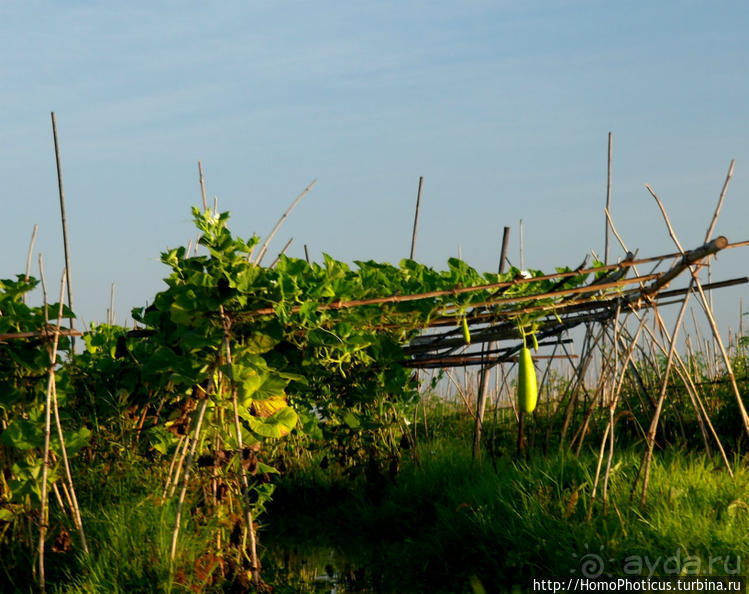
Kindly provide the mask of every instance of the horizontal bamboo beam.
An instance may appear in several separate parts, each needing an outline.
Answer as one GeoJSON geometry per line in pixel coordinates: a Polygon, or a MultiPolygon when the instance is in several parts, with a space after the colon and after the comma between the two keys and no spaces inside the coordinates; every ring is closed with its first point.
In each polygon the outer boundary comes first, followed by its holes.
{"type": "MultiPolygon", "coordinates": [[[[320,311],[325,311],[372,305],[378,305],[407,302],[447,296],[456,296],[465,293],[505,289],[529,283],[621,269],[648,263],[657,262],[681,256],[692,258],[691,262],[673,275],[675,276],[685,268],[696,261],[720,250],[749,245],[749,241],[729,244],[725,237],[721,236],[702,247],[685,254],[678,252],[653,257],[637,259],[627,259],[615,264],[551,274],[528,278],[519,278],[512,281],[508,281],[465,287],[407,295],[398,295],[346,301],[339,301],[320,304],[315,310],[320,311]],[[706,254],[701,252],[707,248],[706,254]]],[[[242,317],[254,317],[264,315],[272,315],[276,310],[272,307],[268,307],[240,313],[242,317]]],[[[292,314],[298,312],[302,306],[294,306],[291,310],[292,314]]],[[[599,289],[607,285],[596,285],[599,289]]],[[[659,285],[664,286],[672,279],[668,279],[666,283],[659,285]]]]}
{"type": "MultiPolygon", "coordinates": [[[[539,321],[540,325],[539,333],[543,333],[551,328],[558,328],[557,333],[588,321],[600,321],[613,315],[622,298],[630,294],[639,294],[639,289],[635,289],[611,299],[601,300],[587,299],[559,307],[544,306],[561,317],[567,316],[564,326],[560,326],[556,316],[549,316],[539,321]]],[[[459,347],[465,345],[460,328],[439,334],[420,336],[404,348],[405,352],[416,357],[420,356],[425,357],[431,352],[459,347]]],[[[515,340],[520,337],[514,322],[503,322],[503,323],[471,331],[472,344],[503,340],[515,340]]],[[[713,290],[748,283],[749,277],[741,277],[703,285],[703,290],[713,290]]],[[[689,288],[661,292],[653,296],[653,301],[687,294],[689,288]]],[[[634,309],[645,309],[653,306],[652,301],[636,300],[628,305],[634,309]]],[[[490,319],[490,314],[482,314],[482,320],[473,319],[472,323],[483,323],[490,319]]],[[[454,319],[449,321],[446,320],[440,324],[454,326],[454,319]]],[[[540,307],[524,309],[523,312],[538,311],[540,307]]],[[[546,336],[552,336],[556,332],[552,332],[546,336]]]]}
{"type": "MultiPolygon", "coordinates": [[[[517,362],[519,357],[515,355],[504,357],[482,357],[480,353],[473,356],[453,356],[438,358],[408,360],[401,363],[404,367],[426,369],[453,367],[463,367],[481,365],[494,365],[505,362],[517,362]]],[[[548,359],[563,359],[576,358],[579,356],[574,354],[568,355],[537,355],[533,354],[533,360],[548,359]]]]}
{"type": "MultiPolygon", "coordinates": [[[[662,273],[654,273],[646,275],[615,281],[614,282],[591,285],[542,293],[538,293],[514,297],[504,298],[473,304],[472,307],[491,307],[505,304],[516,303],[574,295],[589,293],[596,293],[603,290],[619,288],[631,283],[640,283],[651,280],[658,280],[662,273]]],[[[516,311],[498,312],[496,313],[508,314],[525,313],[525,309],[516,311]]],[[[455,306],[448,309],[450,311],[460,309],[455,306]]]]}
{"type": "Polygon", "coordinates": [[[725,236],[720,236],[698,248],[684,253],[680,261],[648,287],[643,290],[643,294],[646,296],[656,293],[662,288],[667,286],[673,279],[690,266],[703,259],[718,252],[728,246],[728,241],[725,236]]]}
{"type": "Polygon", "coordinates": [[[50,328],[46,331],[23,332],[13,333],[8,333],[0,334],[0,341],[17,339],[36,338],[42,337],[47,338],[51,338],[56,335],[65,336],[83,336],[82,332],[75,330],[50,328]]]}

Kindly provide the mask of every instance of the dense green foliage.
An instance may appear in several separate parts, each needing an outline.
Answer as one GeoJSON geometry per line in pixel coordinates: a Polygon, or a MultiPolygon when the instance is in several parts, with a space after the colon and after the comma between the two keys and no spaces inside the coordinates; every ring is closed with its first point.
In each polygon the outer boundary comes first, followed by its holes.
{"type": "MultiPolygon", "coordinates": [[[[0,286],[0,333],[17,335],[0,342],[0,435],[2,482],[0,486],[0,545],[14,543],[4,565],[7,579],[29,579],[38,562],[34,554],[41,496],[46,403],[53,394],[59,405],[62,442],[52,430],[47,487],[57,497],[47,538],[68,547],[76,505],[73,484],[61,482],[60,464],[63,441],[74,466],[112,460],[125,453],[149,458],[168,469],[161,478],[165,488],[152,490],[151,496],[177,506],[174,540],[179,535],[183,502],[202,518],[210,518],[217,539],[211,553],[232,559],[233,566],[221,574],[247,580],[249,563],[243,546],[252,530],[248,520],[262,512],[274,490],[269,476],[278,471],[269,464],[280,440],[294,431],[296,447],[324,448],[350,476],[396,462],[419,387],[417,377],[404,367],[402,345],[437,315],[454,316],[456,324],[465,324],[466,308],[498,294],[496,289],[454,294],[454,288],[480,286],[512,279],[517,273],[481,275],[461,261],[452,259],[443,273],[406,259],[398,267],[374,262],[356,262],[356,269],[326,256],[321,264],[283,257],[273,268],[252,264],[250,256],[258,238],[244,240],[233,236],[225,225],[229,215],[192,211],[207,255],[191,255],[182,247],[161,254],[170,271],[165,287],[147,308],[133,310],[136,329],[97,324],[84,334],[85,351],[73,354],[70,341],[63,335],[53,362],[50,336],[42,332],[56,306],[28,307],[24,296],[38,283],[33,279],[4,280],[0,286]],[[381,301],[377,298],[432,292],[434,296],[411,301],[381,301]]],[[[548,279],[502,289],[507,296],[542,291],[552,286],[548,279]]],[[[175,580],[181,562],[174,546],[168,579],[175,580]]],[[[571,285],[584,281],[582,275],[564,282],[571,285]]]]}
{"type": "MultiPolygon", "coordinates": [[[[472,310],[499,316],[486,302],[580,286],[587,276],[576,274],[463,292],[454,289],[509,283],[520,273],[482,274],[455,258],[441,272],[407,259],[397,266],[369,261],[350,266],[327,256],[319,264],[282,256],[272,268],[250,262],[258,238],[238,239],[227,228],[228,215],[193,210],[205,255],[191,255],[182,247],[161,254],[170,274],[149,307],[134,309],[135,329],[96,324],[84,334],[83,352],[72,353],[70,340],[62,335],[54,358],[50,343],[60,305],[27,307],[24,297],[38,284],[34,279],[0,280],[0,336],[0,359],[0,589],[32,589],[37,576],[46,404],[52,393],[57,399],[62,440],[52,430],[46,490],[51,503],[47,530],[47,588],[62,591],[247,591],[254,578],[248,543],[260,522],[263,538],[300,521],[297,512],[319,506],[332,529],[328,546],[337,547],[334,516],[364,534],[375,534],[388,550],[362,562],[378,575],[383,563],[414,575],[427,575],[430,586],[465,588],[468,583],[517,583],[534,570],[559,570],[562,557],[588,543],[621,542],[628,547],[644,546],[647,530],[636,537],[630,523],[653,522],[621,502],[633,460],[616,469],[612,498],[622,509],[590,524],[582,522],[590,487],[590,461],[566,456],[513,463],[515,418],[510,414],[490,424],[492,466],[471,467],[456,439],[425,444],[413,421],[422,388],[419,376],[404,365],[404,345],[437,318],[455,325],[455,335],[471,341],[466,320],[472,310]],[[62,479],[63,442],[71,462],[83,523],[93,544],[89,556],[81,551],[74,521],[73,486],[62,479]],[[544,531],[567,531],[574,519],[581,524],[561,541],[543,540],[544,531]],[[320,483],[326,496],[312,504],[296,499],[306,493],[318,498],[320,483]],[[342,507],[327,505],[328,487],[342,507]],[[272,501],[280,478],[283,496],[272,501]],[[552,543],[564,544],[556,560],[552,543]],[[289,525],[278,521],[288,511],[289,525]]],[[[542,400],[529,423],[529,450],[545,450],[558,418],[542,400]]],[[[671,407],[664,412],[664,426],[692,439],[695,420],[671,407]]],[[[707,401],[722,434],[735,422],[718,389],[707,401]]],[[[534,318],[510,302],[501,311],[503,319],[514,318],[522,335],[534,332],[534,318]]],[[[266,551],[267,578],[283,585],[283,564],[266,551]]],[[[599,440],[607,415],[592,408],[589,434],[599,440]]],[[[746,554],[746,543],[725,525],[726,548],[746,554]]],[[[462,435],[464,420],[437,430],[443,435],[462,435]]],[[[646,407],[631,413],[634,427],[645,423],[646,407]]],[[[742,526],[741,503],[730,503],[732,518],[742,526]]],[[[658,370],[641,366],[642,377],[658,382],[658,370]]],[[[547,383],[546,390],[565,394],[569,385],[547,383]]],[[[704,506],[723,498],[712,492],[704,495],[704,506]]],[[[617,430],[636,443],[642,432],[617,430]]],[[[554,298],[545,297],[536,304],[554,305],[554,298]]],[[[741,442],[730,442],[735,454],[741,442]]]]}

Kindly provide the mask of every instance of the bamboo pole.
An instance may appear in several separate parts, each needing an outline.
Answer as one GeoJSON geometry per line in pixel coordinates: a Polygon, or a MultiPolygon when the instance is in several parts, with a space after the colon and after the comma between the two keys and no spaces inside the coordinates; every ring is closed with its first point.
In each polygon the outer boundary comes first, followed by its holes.
{"type": "Polygon", "coordinates": [[[89,551],[83,527],[79,504],[78,503],[65,443],[59,412],[56,385],[53,378],[52,387],[52,399],[55,421],[60,442],[63,465],[70,495],[72,501],[74,522],[78,531],[82,547],[87,556],[89,551]]]}
{"type": "MultiPolygon", "coordinates": [[[[65,208],[65,204],[60,155],[57,129],[55,113],[51,112],[54,145],[57,171],[58,187],[60,206],[62,227],[65,267],[67,278],[67,286],[68,304],[71,310],[74,311],[69,249],[67,223],[65,208]]],[[[71,356],[73,356],[75,351],[75,339],[71,337],[71,356]]],[[[74,330],[74,318],[70,317],[69,322],[70,328],[74,330]]]]}
{"type": "Polygon", "coordinates": [[[417,198],[414,220],[410,253],[410,259],[413,260],[414,259],[415,247],[417,235],[421,201],[423,180],[423,176],[420,176],[418,185],[417,198]]]}
{"type": "Polygon", "coordinates": [[[176,486],[183,459],[180,452],[186,451],[186,445],[184,449],[182,444],[188,444],[189,440],[186,439],[186,435],[181,435],[179,439],[171,460],[170,466],[167,475],[167,479],[162,494],[162,500],[166,499],[167,495],[172,496],[173,490],[170,491],[173,481],[176,486]],[[179,465],[177,468],[177,460],[179,460],[179,465]],[[176,466],[176,473],[174,472],[176,466]]]}
{"type": "Polygon", "coordinates": [[[642,492],[640,500],[640,504],[644,506],[646,501],[650,475],[650,470],[655,442],[655,436],[663,404],[665,400],[670,372],[676,349],[677,338],[687,304],[691,293],[687,293],[685,297],[674,327],[672,334],[673,338],[670,345],[660,392],[656,405],[656,409],[654,413],[646,436],[647,440],[647,449],[643,458],[638,475],[638,479],[644,468],[643,485],[642,492]]]}
{"type": "MultiPolygon", "coordinates": [[[[55,380],[54,369],[56,363],[58,339],[59,335],[55,334],[49,351],[50,365],[48,372],[45,409],[43,463],[42,470],[40,525],[38,549],[38,557],[39,587],[42,592],[46,592],[44,555],[46,531],[48,526],[47,494],[48,490],[47,483],[50,453],[51,417],[53,384],[55,380]]],[[[60,291],[60,298],[58,304],[58,328],[61,324],[66,277],[63,269],[60,291]]],[[[43,284],[45,323],[48,324],[47,312],[46,289],[43,284]]],[[[44,277],[43,268],[40,276],[44,277]]]]}
{"type": "Polygon", "coordinates": [[[51,335],[70,336],[70,337],[81,336],[84,334],[79,331],[49,326],[40,331],[23,332],[13,333],[4,333],[0,334],[0,341],[16,339],[37,338],[45,338],[51,335]]]}
{"type": "Polygon", "coordinates": [[[115,321],[115,314],[114,310],[115,298],[115,285],[114,281],[111,285],[110,296],[110,304],[108,322],[110,325],[114,325],[115,321]]]}
{"type": "MultiPolygon", "coordinates": [[[[669,375],[676,348],[676,341],[691,291],[686,294],[676,321],[669,350],[661,388],[655,411],[647,435],[648,448],[645,453],[636,478],[634,488],[644,470],[642,491],[639,504],[644,505],[646,501],[650,475],[650,471],[655,439],[655,434],[666,393],[669,375]]],[[[649,185],[644,185],[656,202],[662,214],[670,236],[680,252],[685,253],[674,231],[662,202],[649,185]]],[[[692,262],[688,262],[685,254],[681,260],[685,267],[690,267],[692,277],[690,288],[696,283],[700,291],[701,296],[704,300],[704,295],[701,289],[695,270],[691,268],[692,262]]],[[[740,396],[736,387],[737,399],[747,433],[749,434],[749,418],[743,408],[740,396]]],[[[714,323],[705,299],[703,304],[711,322],[714,323]]],[[[713,223],[705,236],[709,238],[712,231],[713,223]]],[[[723,237],[723,243],[728,244],[723,237]]],[[[717,328],[713,327],[715,335],[717,328]]],[[[717,210],[713,222],[717,216],[717,210]]]]}
{"type": "MultiPolygon", "coordinates": [[[[400,295],[345,301],[339,301],[319,304],[316,310],[321,311],[336,310],[371,305],[379,305],[391,303],[401,303],[446,296],[454,296],[471,292],[486,291],[514,286],[521,283],[534,282],[562,276],[576,276],[584,272],[574,272],[534,277],[530,279],[519,279],[515,281],[493,283],[471,287],[466,287],[409,295],[400,295]]],[[[627,284],[660,279],[664,273],[655,273],[629,279],[623,279],[619,281],[590,286],[579,287],[543,293],[506,298],[500,298],[482,303],[473,304],[474,306],[495,305],[533,301],[540,299],[587,293],[593,293],[607,289],[617,288],[627,284]]],[[[242,315],[249,317],[275,314],[275,309],[268,307],[248,312],[242,315]]],[[[300,306],[293,306],[290,311],[294,313],[300,311],[300,306]]],[[[515,314],[521,312],[509,312],[515,314]]]]}
{"type": "Polygon", "coordinates": [[[505,226],[503,231],[503,235],[501,247],[501,252],[500,259],[498,267],[498,274],[503,274],[505,270],[505,266],[507,258],[507,252],[509,248],[509,243],[510,227],[505,226]]]}
{"type": "MultiPolygon", "coordinates": [[[[487,351],[492,349],[494,345],[490,344],[487,349],[486,345],[482,350],[481,358],[484,362],[480,371],[477,394],[477,413],[474,428],[474,434],[472,450],[472,460],[481,459],[481,437],[483,429],[483,423],[487,396],[488,380],[492,366],[488,364],[487,357],[487,351]]],[[[509,231],[509,227],[504,227],[503,239],[500,254],[498,269],[500,275],[504,268],[504,262],[508,247],[509,231]]]]}
{"type": "MultiPolygon", "coordinates": [[[[677,349],[675,353],[675,357],[677,364],[676,371],[679,376],[684,382],[687,392],[696,415],[703,439],[704,446],[707,454],[711,457],[711,451],[706,429],[694,395],[690,389],[691,378],[684,377],[684,366],[677,349]]],[[[665,344],[671,344],[672,338],[668,331],[659,311],[655,310],[655,315],[661,335],[665,344]]],[[[650,329],[646,328],[651,338],[651,346],[655,345],[663,354],[667,356],[667,350],[650,329]]],[[[681,424],[681,416],[679,412],[679,408],[675,407],[675,411],[681,424]]]]}
{"type": "Polygon", "coordinates": [[[566,434],[570,425],[578,400],[578,395],[580,391],[586,392],[584,376],[587,372],[588,368],[593,361],[596,348],[604,334],[604,328],[600,329],[594,340],[592,332],[589,327],[586,331],[586,341],[588,345],[587,351],[584,347],[580,355],[581,361],[578,367],[574,385],[570,392],[570,397],[564,412],[562,428],[560,434],[559,452],[563,451],[566,434]]]}
{"type": "MultiPolygon", "coordinates": [[[[685,253],[668,254],[656,257],[625,261],[611,265],[539,276],[527,279],[519,278],[512,281],[501,282],[407,295],[400,295],[318,304],[317,311],[335,310],[370,305],[378,305],[390,303],[400,303],[445,296],[454,296],[466,293],[507,288],[527,283],[599,272],[651,262],[658,262],[678,256],[682,256],[681,260],[668,271],[664,273],[654,273],[610,283],[600,284],[554,292],[531,295],[508,299],[500,299],[473,305],[496,305],[504,303],[526,301],[602,290],[619,287],[626,284],[654,280],[654,282],[644,288],[643,293],[648,296],[654,295],[669,283],[688,267],[698,261],[721,250],[749,245],[749,242],[728,243],[725,237],[720,236],[709,243],[685,253]]],[[[275,314],[274,308],[267,307],[244,313],[246,317],[275,314]]],[[[300,307],[296,306],[290,310],[294,312],[299,311],[300,307]]]]}
{"type": "Polygon", "coordinates": [[[737,403],[746,434],[749,436],[749,415],[743,402],[736,380],[729,357],[722,340],[715,319],[700,283],[697,277],[697,273],[693,270],[692,274],[694,282],[698,290],[702,305],[710,325],[716,342],[724,362],[737,403]]]}
{"type": "MultiPolygon", "coordinates": [[[[272,239],[282,224],[301,200],[312,188],[316,184],[317,180],[315,179],[302,191],[282,215],[266,239],[261,248],[254,262],[255,265],[259,265],[267,250],[269,244],[272,239]]],[[[248,262],[249,260],[249,254],[248,256],[248,262]]]]}
{"type": "Polygon", "coordinates": [[[174,569],[173,565],[176,557],[177,544],[181,523],[182,510],[185,498],[192,464],[200,438],[202,424],[209,399],[207,395],[202,399],[195,424],[194,433],[185,465],[181,489],[178,501],[174,528],[172,534],[170,553],[170,574],[174,569]]]}
{"type": "MultiPolygon", "coordinates": [[[[230,322],[223,309],[223,304],[219,308],[224,331],[224,345],[229,379],[231,388],[234,425],[238,447],[238,455],[243,456],[243,443],[238,409],[237,388],[233,375],[233,367],[230,340],[230,322]]],[[[257,589],[259,582],[259,566],[257,554],[257,540],[253,523],[253,516],[249,499],[249,483],[246,470],[240,459],[240,476],[242,487],[247,528],[250,540],[251,567],[253,584],[257,589]]]]}
{"type": "MultiPolygon", "coordinates": [[[[697,386],[692,379],[692,373],[681,357],[677,351],[674,356],[678,365],[677,371],[693,399],[693,401],[702,432],[706,435],[703,425],[703,418],[719,450],[722,459],[730,476],[734,477],[727,455],[720,439],[703,404],[698,391],[697,386]]],[[[667,353],[666,349],[659,343],[650,329],[646,327],[645,329],[649,332],[652,340],[656,344],[663,354],[667,353]]],[[[710,449],[706,442],[706,451],[710,457],[710,449]]]]}
{"type": "Polygon", "coordinates": [[[618,404],[624,379],[628,365],[632,362],[632,357],[637,340],[641,331],[645,325],[645,320],[643,319],[637,330],[630,348],[627,349],[625,360],[621,367],[621,372],[619,380],[616,386],[611,405],[609,408],[609,425],[610,429],[609,438],[609,448],[604,478],[603,491],[602,495],[604,515],[605,515],[608,498],[608,488],[615,445],[614,436],[616,421],[614,414],[616,407],[618,404]]]}
{"type": "MultiPolygon", "coordinates": [[[[27,256],[25,272],[25,280],[28,281],[30,277],[30,271],[33,249],[35,242],[38,230],[38,224],[35,224],[32,233],[28,251],[27,256]]],[[[22,297],[22,301],[25,305],[27,295],[25,292],[22,297]]]]}
{"type": "MultiPolygon", "coordinates": [[[[689,262],[686,253],[682,261],[690,270],[692,278],[692,284],[697,288],[704,311],[708,319],[713,335],[714,343],[719,349],[729,376],[746,434],[749,436],[749,415],[744,405],[732,368],[728,354],[725,348],[710,305],[705,295],[698,277],[697,270],[691,266],[695,261],[689,262]]],[[[718,216],[722,206],[725,195],[733,170],[733,162],[732,162],[710,225],[705,236],[710,238],[718,216]]],[[[656,194],[645,184],[647,188],[657,203],[662,213],[671,237],[679,250],[683,252],[679,241],[674,232],[664,207],[656,194]]],[[[721,236],[707,243],[703,247],[716,244],[722,239],[723,247],[727,244],[727,240],[721,236]]]]}
{"type": "Polygon", "coordinates": [[[273,261],[269,267],[270,268],[274,268],[279,261],[281,257],[281,256],[285,255],[286,252],[293,242],[295,238],[291,237],[284,246],[280,253],[277,256],[273,261]]]}
{"type": "Polygon", "coordinates": [[[727,189],[733,174],[735,162],[735,160],[732,160],[729,167],[721,192],[719,196],[718,203],[714,212],[713,217],[706,233],[705,239],[705,243],[709,242],[713,232],[726,195],[727,189]]]}
{"type": "Polygon", "coordinates": [[[201,190],[202,201],[204,213],[208,211],[208,206],[206,194],[205,181],[203,171],[202,164],[200,160],[198,160],[199,182],[201,190]]]}
{"type": "Polygon", "coordinates": [[[610,130],[608,134],[608,145],[607,168],[606,206],[605,211],[606,215],[605,220],[605,240],[604,263],[608,265],[609,255],[609,231],[610,229],[608,212],[610,212],[611,202],[612,176],[612,150],[613,134],[610,130]]]}

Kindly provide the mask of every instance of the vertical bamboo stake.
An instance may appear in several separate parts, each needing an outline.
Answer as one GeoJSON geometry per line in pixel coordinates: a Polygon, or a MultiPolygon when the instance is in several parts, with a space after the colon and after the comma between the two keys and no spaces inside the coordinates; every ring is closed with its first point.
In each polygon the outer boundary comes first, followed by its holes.
{"type": "Polygon", "coordinates": [[[729,357],[727,353],[722,340],[714,317],[701,285],[698,279],[696,271],[692,270],[693,281],[697,288],[703,308],[710,324],[713,334],[713,336],[716,341],[725,365],[737,403],[745,431],[749,437],[749,416],[743,402],[736,380],[729,357]]]}
{"type": "Polygon", "coordinates": [[[743,314],[744,316],[743,307],[743,298],[744,297],[740,298],[739,311],[740,316],[739,317],[739,336],[738,334],[739,339],[743,337],[744,337],[744,331],[743,314]]]}
{"type": "Polygon", "coordinates": [[[519,243],[520,269],[525,271],[524,252],[524,238],[523,225],[523,221],[524,220],[520,219],[519,224],[519,243]]]}
{"type": "MultiPolygon", "coordinates": [[[[55,113],[51,111],[51,115],[56,162],[62,226],[64,250],[65,265],[67,285],[68,303],[71,310],[74,310],[72,287],[68,238],[64,194],[59,147],[55,113]]],[[[75,338],[71,336],[71,356],[73,356],[75,351],[75,338]]],[[[70,330],[74,329],[73,317],[69,317],[70,330]]]]}
{"type": "Polygon", "coordinates": [[[413,260],[415,251],[416,238],[417,238],[418,223],[420,211],[420,207],[422,191],[423,180],[423,176],[420,176],[419,181],[417,195],[417,200],[414,219],[412,238],[410,254],[410,259],[413,260]]]}
{"type": "MultiPolygon", "coordinates": [[[[26,266],[25,273],[25,279],[27,282],[30,276],[30,271],[33,249],[38,230],[38,224],[35,224],[33,229],[28,251],[27,256],[26,266]]],[[[27,295],[25,292],[22,297],[22,301],[25,305],[27,295]]]]}
{"type": "Polygon", "coordinates": [[[190,441],[186,439],[186,435],[181,435],[174,452],[167,475],[167,479],[162,494],[162,499],[166,499],[168,493],[170,497],[174,494],[173,488],[170,493],[170,487],[172,487],[172,483],[176,484],[178,481],[179,475],[184,457],[184,453],[190,441]],[[177,460],[179,460],[179,464],[177,467],[177,460]],[[183,449],[183,443],[186,447],[183,449]]]}
{"type": "Polygon", "coordinates": [[[110,298],[110,306],[109,310],[110,312],[110,316],[108,322],[110,325],[114,325],[115,321],[114,305],[115,303],[115,285],[114,281],[111,285],[110,298]]]}
{"type": "Polygon", "coordinates": [[[241,462],[241,457],[243,453],[243,444],[238,409],[237,390],[232,371],[232,358],[230,342],[230,321],[226,315],[222,304],[219,308],[224,330],[224,345],[226,353],[226,358],[232,394],[233,417],[240,459],[240,473],[243,495],[247,528],[250,540],[250,549],[252,568],[252,578],[255,588],[259,583],[259,567],[257,553],[257,541],[253,521],[253,517],[249,499],[249,483],[245,466],[241,462]]]}
{"type": "MultiPolygon", "coordinates": [[[[675,355],[676,362],[680,365],[675,369],[683,381],[692,405],[695,411],[700,429],[702,434],[706,452],[709,458],[712,456],[707,433],[703,419],[703,415],[700,410],[699,396],[686,367],[677,351],[675,355]]],[[[665,339],[670,342],[671,338],[658,311],[656,311],[657,321],[664,331],[665,339]]],[[[645,329],[651,333],[652,342],[659,348],[664,355],[668,355],[666,349],[658,341],[654,334],[647,328],[645,329]]],[[[721,450],[723,450],[719,440],[715,434],[716,440],[721,450]]],[[[733,475],[730,467],[728,467],[729,474],[733,475]]],[[[705,416],[711,426],[709,417],[705,416]]]]}
{"type": "MultiPolygon", "coordinates": [[[[488,385],[488,380],[492,365],[482,365],[479,378],[477,398],[477,411],[474,428],[474,435],[472,453],[472,459],[481,459],[481,436],[483,428],[483,422],[487,397],[488,385]]],[[[508,246],[509,235],[510,227],[504,227],[503,238],[498,269],[501,275],[504,268],[504,262],[508,246]]],[[[486,351],[492,349],[494,343],[490,343],[482,349],[482,358],[487,356],[486,351]]]]}
{"type": "Polygon", "coordinates": [[[692,291],[688,291],[685,296],[672,333],[673,338],[669,350],[660,393],[647,435],[647,450],[643,458],[638,476],[640,475],[640,471],[644,469],[643,487],[640,501],[640,505],[644,505],[646,501],[650,474],[650,469],[654,448],[656,432],[662,407],[665,400],[667,389],[669,376],[676,350],[677,337],[691,292],[692,291]]]}
{"type": "MultiPolygon", "coordinates": [[[[729,358],[724,346],[708,300],[705,295],[698,277],[697,270],[694,265],[689,267],[692,278],[690,289],[696,285],[702,305],[711,327],[715,346],[719,348],[730,379],[745,431],[749,436],[749,415],[743,403],[732,368],[729,358]]],[[[706,236],[708,240],[711,236],[724,199],[725,193],[733,171],[733,161],[730,167],[710,226],[707,231],[706,236]]],[[[646,187],[656,201],[662,213],[670,235],[681,253],[683,250],[674,232],[662,203],[650,187],[646,183],[646,187]]],[[[645,498],[645,492],[643,492],[643,502],[645,498]]],[[[689,293],[687,293],[686,302],[689,293]]]]}
{"type": "Polygon", "coordinates": [[[200,160],[198,160],[199,180],[200,187],[201,189],[201,193],[204,213],[208,211],[208,206],[206,194],[204,174],[203,173],[202,164],[200,160]]]}
{"type": "Polygon", "coordinates": [[[204,416],[208,401],[208,396],[205,395],[201,403],[196,422],[192,441],[185,465],[183,480],[177,507],[175,525],[172,536],[170,555],[170,574],[173,570],[173,566],[176,555],[177,542],[180,529],[182,510],[186,494],[192,463],[200,438],[201,429],[204,416]]]}
{"type": "Polygon", "coordinates": [[[309,245],[305,244],[304,245],[305,258],[308,264],[310,263],[310,259],[309,255],[308,246],[309,245]]]}
{"type": "Polygon", "coordinates": [[[502,241],[501,254],[498,269],[498,274],[504,273],[507,254],[507,252],[509,245],[509,241],[510,227],[505,226],[503,232],[503,237],[502,241]]]}
{"type": "Polygon", "coordinates": [[[56,389],[56,385],[53,376],[52,389],[52,398],[53,408],[58,435],[60,441],[62,458],[65,472],[73,507],[73,516],[81,541],[82,547],[87,556],[89,553],[86,537],[83,529],[82,520],[73,481],[68,458],[60,419],[56,389]]]}
{"type": "MultiPolygon", "coordinates": [[[[55,333],[52,346],[49,353],[50,361],[46,394],[45,410],[44,441],[42,475],[40,525],[38,550],[39,560],[39,586],[41,591],[45,592],[45,576],[44,553],[48,514],[47,503],[47,482],[50,452],[52,386],[54,381],[54,366],[56,357],[57,343],[59,339],[59,333],[55,333]]],[[[61,320],[65,281],[65,271],[63,271],[61,283],[58,320],[58,330],[61,320]]],[[[46,293],[45,291],[44,306],[46,315],[46,293]]]]}
{"type": "MultiPolygon", "coordinates": [[[[610,130],[608,134],[608,146],[607,169],[606,207],[605,212],[610,213],[612,178],[612,146],[613,134],[610,130]]],[[[605,223],[605,241],[604,264],[608,264],[609,256],[609,233],[610,231],[609,218],[607,215],[605,223]]]]}
{"type": "Polygon", "coordinates": [[[647,328],[645,324],[645,318],[643,318],[639,326],[630,346],[627,350],[626,359],[621,368],[621,374],[618,382],[616,386],[612,402],[609,408],[609,424],[610,428],[609,441],[609,448],[606,467],[604,475],[604,480],[602,497],[603,501],[604,516],[606,512],[608,489],[614,450],[614,434],[616,421],[614,414],[621,392],[626,370],[631,361],[636,343],[643,328],[647,328]]]}

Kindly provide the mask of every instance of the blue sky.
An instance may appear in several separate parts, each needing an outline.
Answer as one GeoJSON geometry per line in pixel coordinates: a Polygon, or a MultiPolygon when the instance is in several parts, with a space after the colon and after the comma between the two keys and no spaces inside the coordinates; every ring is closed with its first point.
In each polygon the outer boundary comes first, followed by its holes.
{"type": "MultiPolygon", "coordinates": [[[[188,207],[200,203],[196,160],[203,162],[209,196],[218,196],[220,209],[232,211],[231,228],[240,235],[267,234],[288,204],[315,177],[319,182],[276,236],[269,257],[294,236],[289,254],[302,257],[307,243],[314,258],[324,251],[342,260],[371,259],[395,262],[408,255],[418,177],[425,176],[417,259],[439,268],[461,248],[464,259],[478,269],[495,270],[502,226],[512,226],[511,260],[517,261],[518,220],[524,219],[526,265],[542,269],[579,264],[591,248],[602,253],[607,133],[614,131],[613,217],[630,248],[645,256],[673,251],[659,213],[643,184],[649,182],[662,198],[685,248],[701,244],[731,158],[736,158],[736,172],[717,231],[733,241],[749,239],[749,35],[749,4],[742,2],[320,2],[29,2],[0,6],[0,139],[3,227],[0,237],[0,279],[23,271],[32,225],[40,225],[36,249],[44,254],[50,284],[63,266],[50,111],[57,112],[67,204],[76,312],[86,321],[104,320],[112,281],[117,285],[117,322],[124,323],[131,307],[144,304],[160,289],[166,272],[158,253],[194,238],[188,207]]],[[[745,250],[722,255],[713,271],[716,280],[747,274],[745,250]]],[[[741,288],[717,294],[727,324],[736,325],[741,288]]]]}

